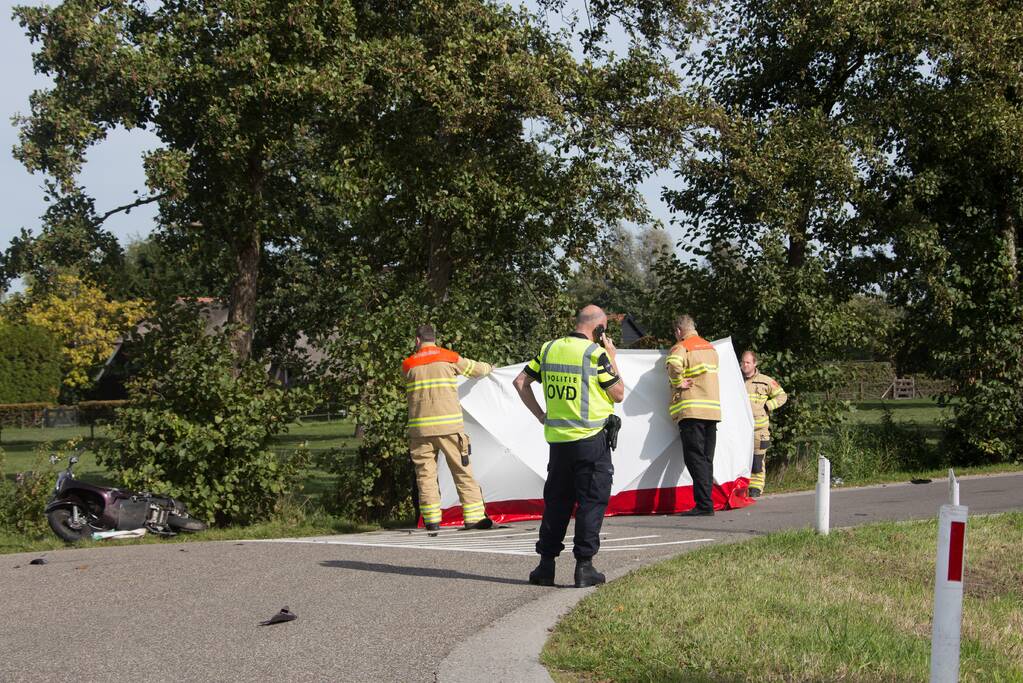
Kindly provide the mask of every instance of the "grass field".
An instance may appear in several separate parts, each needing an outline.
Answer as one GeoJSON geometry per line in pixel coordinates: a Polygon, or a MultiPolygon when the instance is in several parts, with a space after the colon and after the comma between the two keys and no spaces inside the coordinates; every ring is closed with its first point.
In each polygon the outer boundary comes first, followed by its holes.
{"type": "MultiPolygon", "coordinates": [[[[837,532],[824,538],[809,532],[782,533],[744,543],[701,549],[637,571],[596,591],[560,622],[541,655],[557,681],[687,681],[707,683],[835,681],[906,682],[928,680],[936,527],[935,521],[876,525],[837,532]]],[[[1023,564],[1019,560],[1019,543],[1023,536],[1023,512],[970,519],[968,530],[962,636],[961,681],[1023,683],[1023,564]]]]}
{"type": "MultiPolygon", "coordinates": [[[[43,457],[56,449],[63,450],[70,439],[77,439],[84,450],[75,469],[76,477],[97,484],[112,484],[107,471],[96,462],[95,449],[101,444],[107,443],[109,438],[106,428],[97,427],[91,440],[88,426],[72,428],[4,428],[0,445],[5,454],[5,474],[12,479],[17,473],[35,468],[42,449],[43,457]]],[[[355,452],[354,423],[349,421],[311,422],[290,424],[289,431],[275,439],[274,450],[281,454],[290,453],[304,444],[314,455],[321,457],[329,449],[342,449],[342,455],[355,452]]],[[[303,493],[315,499],[333,489],[334,477],[329,472],[314,467],[307,470],[303,493]]]]}
{"type": "Polygon", "coordinates": [[[886,407],[892,414],[893,420],[902,424],[914,423],[923,428],[938,428],[940,419],[948,414],[947,410],[938,406],[936,402],[929,399],[910,399],[906,400],[876,400],[853,403],[853,409],[846,418],[850,422],[861,424],[880,424],[886,407]]]}
{"type": "MultiPolygon", "coordinates": [[[[817,476],[817,454],[831,459],[833,479],[836,486],[854,486],[926,478],[930,479],[947,477],[950,457],[942,448],[943,419],[949,416],[949,410],[928,399],[909,400],[878,400],[855,403],[836,429],[808,440],[800,456],[789,461],[774,457],[768,452],[767,479],[767,493],[812,489],[815,485],[817,476]]],[[[957,474],[980,474],[1020,470],[1018,462],[956,468],[957,474]]]]}

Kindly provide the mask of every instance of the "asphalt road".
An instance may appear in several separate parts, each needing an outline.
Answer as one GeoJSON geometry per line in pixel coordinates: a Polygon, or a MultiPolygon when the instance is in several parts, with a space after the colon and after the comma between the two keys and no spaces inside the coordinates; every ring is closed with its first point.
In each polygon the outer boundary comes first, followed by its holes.
{"type": "MultiPolygon", "coordinates": [[[[558,567],[559,588],[530,587],[524,579],[537,560],[531,549],[537,526],[534,521],[485,532],[444,531],[432,538],[424,532],[392,531],[308,539],[129,546],[60,551],[47,554],[45,566],[28,565],[37,554],[0,555],[0,593],[3,597],[3,622],[0,626],[0,681],[112,681],[117,680],[248,681],[256,678],[295,681],[379,681],[542,680],[547,677],[535,660],[549,625],[588,591],[562,587],[571,582],[573,563],[569,556],[558,567]],[[266,627],[256,625],[287,605],[298,620],[266,627]]],[[[750,508],[720,513],[711,518],[619,517],[605,520],[605,539],[596,563],[612,579],[640,566],[712,543],[730,542],[778,530],[813,526],[813,493],[767,496],[750,508]]],[[[834,527],[878,521],[933,517],[948,497],[945,480],[930,483],[833,490],[831,518],[834,527]]],[[[1023,473],[962,479],[961,501],[973,515],[1023,509],[1023,473]]]]}

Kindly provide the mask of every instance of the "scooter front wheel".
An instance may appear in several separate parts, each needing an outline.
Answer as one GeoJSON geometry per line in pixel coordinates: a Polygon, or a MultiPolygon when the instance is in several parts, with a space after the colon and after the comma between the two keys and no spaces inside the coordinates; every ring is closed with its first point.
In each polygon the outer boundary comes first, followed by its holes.
{"type": "Polygon", "coordinates": [[[66,542],[74,543],[91,537],[92,531],[88,524],[83,522],[76,524],[74,520],[73,512],[70,507],[61,507],[50,511],[47,515],[49,525],[56,535],[66,542]]]}
{"type": "Polygon", "coordinates": [[[169,515],[168,522],[170,528],[176,531],[191,532],[197,532],[207,529],[206,524],[196,519],[186,516],[177,515],[173,513],[169,515]]]}

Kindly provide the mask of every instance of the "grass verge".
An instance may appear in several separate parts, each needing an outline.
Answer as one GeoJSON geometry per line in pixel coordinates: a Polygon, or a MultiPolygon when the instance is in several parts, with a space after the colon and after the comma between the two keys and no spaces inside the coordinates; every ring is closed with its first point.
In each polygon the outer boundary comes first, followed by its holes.
{"type": "MultiPolygon", "coordinates": [[[[739,544],[706,548],[635,572],[587,597],[557,625],[541,656],[557,681],[689,681],[706,683],[836,681],[924,681],[928,680],[936,521],[880,524],[838,531],[824,538],[807,531],[783,533],[739,544]]],[[[961,681],[1023,682],[1023,565],[1019,561],[1018,544],[1023,535],[1023,512],[970,519],[967,534],[967,562],[962,632],[961,681]]]]}
{"type": "Polygon", "coordinates": [[[136,545],[141,544],[254,539],[313,536],[370,531],[378,527],[320,513],[315,513],[299,519],[278,519],[246,526],[216,528],[201,532],[170,537],[147,536],[140,539],[93,541],[86,541],[73,545],[66,544],[51,534],[33,538],[24,535],[0,532],[0,554],[27,552],[45,552],[71,548],[104,547],[115,545],[136,545]]]}

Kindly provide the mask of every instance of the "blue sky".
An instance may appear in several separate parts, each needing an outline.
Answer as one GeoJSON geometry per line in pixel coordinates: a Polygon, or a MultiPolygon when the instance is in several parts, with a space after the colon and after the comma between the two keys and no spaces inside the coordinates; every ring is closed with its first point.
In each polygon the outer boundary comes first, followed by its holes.
{"type": "MultiPolygon", "coordinates": [[[[42,176],[29,174],[10,152],[18,140],[16,127],[11,121],[12,116],[29,113],[29,97],[33,90],[47,87],[47,79],[33,73],[31,60],[32,46],[11,15],[14,4],[43,4],[33,0],[24,0],[14,3],[4,0],[3,16],[0,20],[0,63],[5,66],[0,81],[3,119],[0,123],[0,185],[4,190],[3,218],[0,222],[0,250],[8,248],[11,238],[20,233],[21,227],[37,231],[45,207],[42,176]]],[[[134,191],[144,192],[145,188],[140,153],[156,145],[157,139],[148,131],[112,131],[107,140],[90,149],[80,180],[95,201],[99,213],[135,200],[134,191]]],[[[133,210],[130,215],[118,214],[107,220],[105,225],[124,245],[133,238],[147,235],[153,228],[156,211],[154,204],[133,210]]],[[[667,225],[668,215],[659,198],[661,180],[653,179],[645,184],[643,190],[656,216],[667,225]]]]}
{"type": "MultiPolygon", "coordinates": [[[[0,123],[0,186],[4,190],[3,215],[0,225],[0,249],[6,249],[10,241],[23,227],[36,230],[45,208],[42,176],[28,173],[12,155],[11,150],[17,142],[17,129],[11,121],[12,115],[29,113],[29,97],[32,91],[47,87],[47,80],[33,73],[31,58],[32,48],[22,30],[11,17],[14,4],[38,4],[29,0],[17,3],[3,2],[3,18],[0,22],[0,62],[5,66],[0,81],[3,119],[0,123]]],[[[95,199],[100,213],[134,200],[133,190],[144,190],[144,177],[141,164],[141,152],[155,144],[155,137],[144,131],[115,131],[108,140],[90,150],[81,180],[95,199]]],[[[148,206],[133,211],[129,216],[118,215],[108,220],[106,225],[123,243],[135,235],[145,235],[152,230],[156,207],[148,206]]]]}

